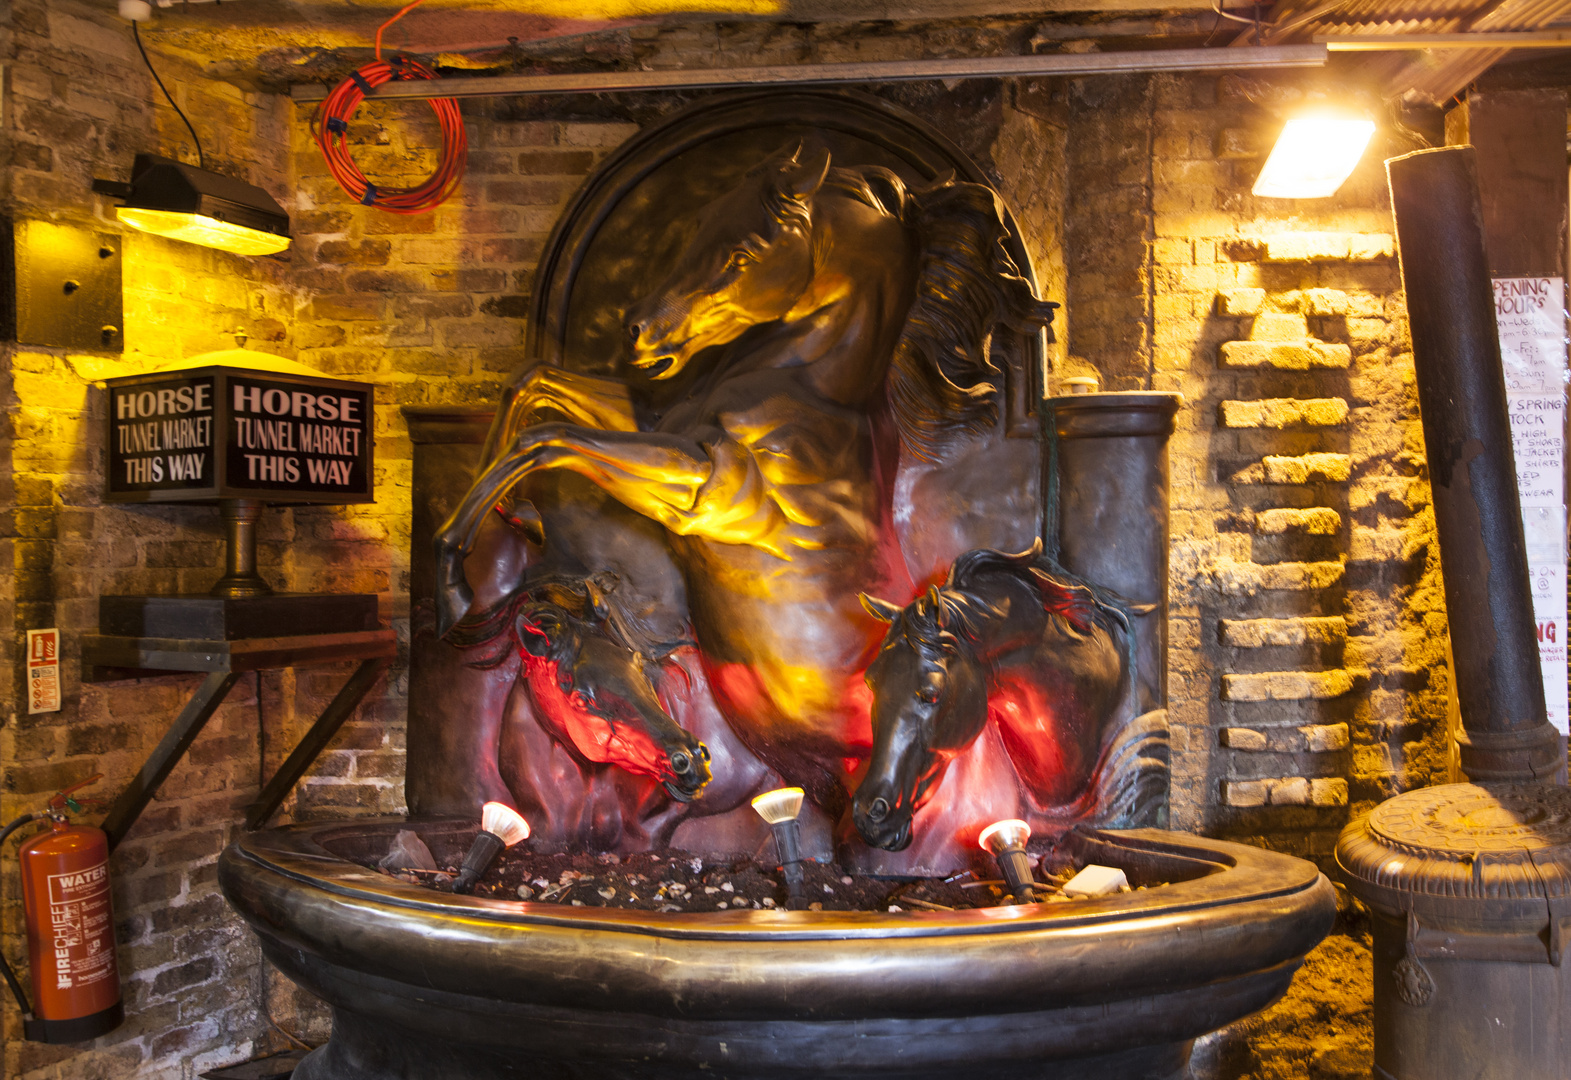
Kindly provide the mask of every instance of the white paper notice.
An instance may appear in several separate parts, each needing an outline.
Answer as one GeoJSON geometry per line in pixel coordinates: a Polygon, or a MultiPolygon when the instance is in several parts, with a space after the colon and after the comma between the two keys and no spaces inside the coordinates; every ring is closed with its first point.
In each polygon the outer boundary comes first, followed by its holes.
{"type": "Polygon", "coordinates": [[[1567,618],[1565,473],[1566,366],[1567,360],[1564,282],[1559,278],[1507,278],[1493,280],[1500,343],[1507,388],[1513,445],[1523,517],[1548,718],[1563,735],[1568,732],[1567,648],[1565,638],[1567,618]]]}

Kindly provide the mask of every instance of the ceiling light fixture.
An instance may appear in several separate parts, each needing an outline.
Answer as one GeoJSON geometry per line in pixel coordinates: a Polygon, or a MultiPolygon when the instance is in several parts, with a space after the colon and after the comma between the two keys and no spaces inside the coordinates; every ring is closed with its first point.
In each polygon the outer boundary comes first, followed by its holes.
{"type": "Polygon", "coordinates": [[[1375,123],[1367,118],[1343,114],[1320,113],[1289,119],[1251,190],[1258,196],[1287,199],[1328,197],[1338,190],[1356,167],[1375,131],[1375,123]]]}
{"type": "Polygon", "coordinates": [[[142,231],[243,255],[265,255],[285,251],[290,243],[289,220],[284,210],[264,189],[224,175],[148,153],[135,156],[129,183],[96,179],[91,186],[95,192],[126,200],[115,212],[120,222],[142,231]]]}

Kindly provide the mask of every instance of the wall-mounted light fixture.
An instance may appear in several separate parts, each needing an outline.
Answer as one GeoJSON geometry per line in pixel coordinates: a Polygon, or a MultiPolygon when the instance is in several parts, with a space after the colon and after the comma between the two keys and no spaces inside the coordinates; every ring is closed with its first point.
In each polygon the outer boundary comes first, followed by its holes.
{"type": "Polygon", "coordinates": [[[284,210],[264,189],[224,175],[151,154],[137,154],[134,160],[130,183],[94,179],[93,191],[125,200],[125,205],[116,208],[117,219],[134,229],[241,255],[265,255],[284,251],[290,244],[289,219],[284,210]]]}
{"type": "Polygon", "coordinates": [[[1255,195],[1276,198],[1313,198],[1328,197],[1336,192],[1356,167],[1375,131],[1375,122],[1366,118],[1348,114],[1317,113],[1288,120],[1258,177],[1252,190],[1255,195]]]}

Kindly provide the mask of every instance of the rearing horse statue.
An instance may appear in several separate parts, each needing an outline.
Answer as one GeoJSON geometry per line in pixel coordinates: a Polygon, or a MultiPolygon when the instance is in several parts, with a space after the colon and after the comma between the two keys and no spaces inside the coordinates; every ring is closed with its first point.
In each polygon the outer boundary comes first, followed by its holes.
{"type": "MultiPolygon", "coordinates": [[[[484,516],[529,474],[551,469],[579,472],[627,507],[664,525],[685,578],[692,625],[719,708],[747,746],[834,817],[844,811],[849,774],[870,747],[869,695],[861,679],[885,628],[861,608],[858,594],[907,595],[913,592],[891,524],[891,488],[901,453],[939,461],[953,445],[996,424],[996,396],[986,343],[1000,321],[1021,329],[1048,325],[1055,305],[1038,301],[1002,247],[1008,228],[991,189],[952,181],[913,191],[884,168],[832,169],[828,151],[798,145],[772,156],[700,213],[696,235],[662,284],[626,314],[632,365],[654,379],[670,379],[694,364],[693,388],[646,429],[640,427],[626,382],[540,367],[508,391],[488,441],[481,473],[437,537],[439,633],[449,631],[472,604],[462,565],[484,516]]],[[[528,507],[511,507],[509,517],[527,524],[528,507]]]]}

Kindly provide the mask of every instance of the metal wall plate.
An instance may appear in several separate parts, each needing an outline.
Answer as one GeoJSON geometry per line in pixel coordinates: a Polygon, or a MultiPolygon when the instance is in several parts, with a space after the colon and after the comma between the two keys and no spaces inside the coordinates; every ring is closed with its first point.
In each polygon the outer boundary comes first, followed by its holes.
{"type": "Polygon", "coordinates": [[[123,352],[122,238],[73,225],[39,221],[18,221],[14,227],[14,283],[15,337],[19,343],[88,351],[123,352]]]}

